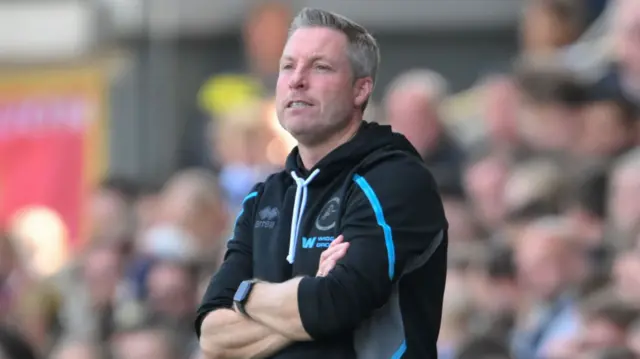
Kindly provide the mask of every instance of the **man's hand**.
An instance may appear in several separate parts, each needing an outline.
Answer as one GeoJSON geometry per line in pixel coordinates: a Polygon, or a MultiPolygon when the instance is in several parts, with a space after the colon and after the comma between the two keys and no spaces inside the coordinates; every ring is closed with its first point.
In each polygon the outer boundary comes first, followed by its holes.
{"type": "MultiPolygon", "coordinates": [[[[308,341],[312,339],[302,325],[297,302],[298,285],[303,277],[298,277],[279,284],[261,282],[255,283],[252,292],[251,297],[244,308],[254,320],[278,332],[295,341],[308,341]]],[[[321,255],[316,277],[325,277],[336,265],[337,261],[344,257],[350,244],[344,242],[344,237],[340,234],[321,255]]]]}
{"type": "Polygon", "coordinates": [[[327,275],[335,266],[338,260],[344,257],[349,246],[349,242],[344,242],[344,237],[341,235],[335,239],[325,251],[323,251],[320,257],[320,262],[318,268],[317,277],[323,277],[327,275]]]}

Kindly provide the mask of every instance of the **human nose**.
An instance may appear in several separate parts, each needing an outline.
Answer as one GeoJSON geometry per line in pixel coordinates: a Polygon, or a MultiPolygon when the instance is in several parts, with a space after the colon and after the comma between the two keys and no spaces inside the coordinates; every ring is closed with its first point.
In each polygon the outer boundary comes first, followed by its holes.
{"type": "Polygon", "coordinates": [[[289,87],[292,89],[298,89],[305,88],[307,85],[307,81],[306,76],[303,69],[298,69],[293,72],[292,73],[289,80],[289,87]]]}

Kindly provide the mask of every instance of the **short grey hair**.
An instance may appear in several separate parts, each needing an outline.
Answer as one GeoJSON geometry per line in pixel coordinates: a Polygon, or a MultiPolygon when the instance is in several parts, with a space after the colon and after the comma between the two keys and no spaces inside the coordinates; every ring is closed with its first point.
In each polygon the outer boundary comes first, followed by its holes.
{"type": "Polygon", "coordinates": [[[409,89],[417,91],[424,95],[425,99],[436,106],[440,106],[447,97],[449,93],[449,83],[442,75],[435,71],[428,69],[412,69],[397,76],[389,85],[386,92],[386,97],[398,90],[409,89]]]}
{"type": "MultiPolygon", "coordinates": [[[[294,18],[289,29],[289,38],[297,30],[301,28],[316,27],[323,27],[333,29],[342,33],[347,37],[348,45],[348,54],[355,79],[370,77],[375,87],[380,58],[380,54],[379,47],[375,39],[364,27],[353,21],[345,17],[335,13],[319,9],[311,8],[304,8],[294,18]]],[[[363,105],[363,110],[366,108],[369,98],[363,105]]]]}

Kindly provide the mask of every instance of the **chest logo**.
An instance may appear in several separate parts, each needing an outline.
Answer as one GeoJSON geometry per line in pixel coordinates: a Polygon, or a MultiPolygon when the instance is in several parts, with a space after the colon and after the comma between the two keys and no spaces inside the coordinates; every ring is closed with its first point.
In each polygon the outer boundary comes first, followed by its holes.
{"type": "Polygon", "coordinates": [[[255,223],[255,228],[261,228],[272,229],[275,227],[276,221],[279,215],[279,210],[275,207],[267,206],[259,211],[258,214],[259,219],[255,223]]]}
{"type": "Polygon", "coordinates": [[[306,249],[317,248],[328,248],[335,238],[336,237],[330,236],[326,236],[324,237],[302,237],[302,248],[306,249]]]}
{"type": "Polygon", "coordinates": [[[339,209],[340,201],[340,197],[333,197],[324,205],[320,212],[319,216],[316,218],[315,225],[316,228],[321,231],[328,231],[332,229],[336,226],[337,214],[339,209]]]}

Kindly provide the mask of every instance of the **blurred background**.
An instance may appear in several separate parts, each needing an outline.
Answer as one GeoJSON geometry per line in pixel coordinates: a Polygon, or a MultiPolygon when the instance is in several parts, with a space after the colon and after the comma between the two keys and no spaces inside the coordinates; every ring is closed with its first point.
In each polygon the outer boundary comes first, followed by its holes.
{"type": "Polygon", "coordinates": [[[254,183],[279,168],[295,142],[278,126],[272,106],[272,94],[289,21],[304,6],[321,7],[347,16],[371,29],[381,45],[382,66],[367,120],[390,124],[409,139],[421,153],[439,183],[450,226],[450,265],[439,345],[441,359],[640,358],[640,1],[636,0],[302,0],[283,2],[248,0],[2,0],[0,8],[0,358],[113,359],[200,359],[192,326],[195,308],[208,281],[222,259],[226,239],[244,197],[254,183]]]}

